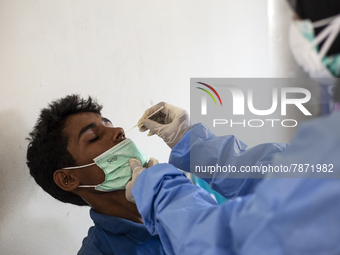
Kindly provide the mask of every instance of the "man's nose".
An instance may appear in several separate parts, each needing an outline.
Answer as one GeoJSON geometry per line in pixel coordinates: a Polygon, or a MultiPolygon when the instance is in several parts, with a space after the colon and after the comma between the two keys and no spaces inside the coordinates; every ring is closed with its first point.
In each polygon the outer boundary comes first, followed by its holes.
{"type": "Polygon", "coordinates": [[[113,142],[118,143],[125,139],[124,129],[120,127],[116,127],[118,128],[112,128],[111,139],[113,142]]]}

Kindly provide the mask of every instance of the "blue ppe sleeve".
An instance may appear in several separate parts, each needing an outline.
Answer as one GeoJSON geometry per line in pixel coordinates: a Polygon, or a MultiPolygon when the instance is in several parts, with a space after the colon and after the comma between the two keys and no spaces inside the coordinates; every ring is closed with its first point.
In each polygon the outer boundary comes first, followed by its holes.
{"type": "Polygon", "coordinates": [[[252,193],[257,184],[263,179],[259,178],[251,178],[250,174],[242,178],[230,178],[224,173],[213,173],[211,178],[206,178],[206,174],[195,172],[195,166],[201,166],[206,165],[213,166],[217,165],[222,166],[235,166],[237,170],[242,166],[264,166],[270,164],[275,156],[284,151],[288,145],[283,143],[271,143],[263,144],[248,148],[247,145],[232,135],[223,136],[219,137],[215,135],[205,126],[201,124],[195,124],[192,129],[187,132],[176,146],[172,149],[169,160],[169,163],[184,171],[192,173],[206,181],[214,190],[229,199],[238,196],[243,196],[252,193]]]}
{"type": "Polygon", "coordinates": [[[340,254],[340,232],[336,222],[340,222],[340,201],[339,197],[340,191],[339,179],[265,179],[257,187],[254,193],[247,196],[235,198],[219,206],[206,191],[190,183],[186,176],[170,164],[158,164],[142,172],[137,179],[132,192],[136,201],[137,207],[143,218],[145,226],[152,235],[159,234],[164,248],[167,254],[213,255],[240,254],[271,254],[275,255],[292,254],[316,255],[321,254],[340,254]]]}
{"type": "MultiPolygon", "coordinates": [[[[143,200],[143,203],[137,203],[137,207],[143,218],[144,224],[150,233],[153,235],[159,234],[164,248],[167,254],[195,254],[192,251],[209,244],[217,241],[213,235],[206,235],[207,232],[197,232],[190,230],[193,224],[201,225],[204,221],[205,215],[210,213],[214,214],[213,209],[218,207],[218,205],[208,192],[192,184],[188,178],[181,172],[173,166],[169,164],[157,164],[155,166],[143,171],[137,179],[132,191],[136,200],[143,200]],[[201,236],[204,243],[195,242],[186,236],[189,234],[195,236],[201,236]],[[151,189],[143,189],[146,185],[151,189]],[[195,212],[200,211],[200,216],[195,212]],[[196,200],[192,200],[193,196],[196,200]],[[179,246],[173,244],[179,244],[179,246]]],[[[231,246],[227,239],[223,241],[223,246],[231,246]]],[[[214,231],[214,226],[210,225],[206,230],[214,231]]],[[[219,254],[214,252],[214,247],[211,247],[211,254],[219,254]]]]}
{"type": "MultiPolygon", "coordinates": [[[[256,187],[253,193],[245,196],[235,198],[221,205],[217,205],[207,192],[196,186],[191,184],[185,175],[169,164],[158,164],[143,171],[138,177],[132,190],[137,207],[143,218],[146,228],[153,234],[159,234],[167,254],[211,255],[238,254],[271,254],[278,255],[291,254],[308,255],[331,254],[340,254],[340,229],[337,223],[340,222],[340,177],[334,178],[292,178],[288,179],[280,178],[263,179],[256,187]]],[[[340,170],[340,138],[339,134],[340,120],[340,112],[327,117],[302,125],[290,146],[274,160],[273,164],[298,164],[302,162],[311,165],[323,164],[332,165],[332,171],[338,174],[340,170]]]]}

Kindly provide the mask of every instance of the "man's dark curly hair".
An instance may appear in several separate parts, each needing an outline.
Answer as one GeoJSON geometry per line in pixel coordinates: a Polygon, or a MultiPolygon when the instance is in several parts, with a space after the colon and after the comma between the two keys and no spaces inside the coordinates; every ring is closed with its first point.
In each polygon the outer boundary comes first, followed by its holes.
{"type": "Polygon", "coordinates": [[[102,106],[97,103],[94,99],[90,97],[86,100],[77,95],[70,95],[63,98],[53,101],[47,108],[43,109],[32,132],[29,135],[28,139],[29,143],[27,151],[27,165],[31,174],[37,183],[49,194],[60,201],[77,205],[88,205],[83,199],[74,193],[65,191],[57,186],[53,179],[53,175],[55,171],[62,168],[76,165],[76,162],[67,149],[68,137],[63,131],[66,124],[67,117],[74,114],[85,112],[92,112],[101,115],[102,106]]]}

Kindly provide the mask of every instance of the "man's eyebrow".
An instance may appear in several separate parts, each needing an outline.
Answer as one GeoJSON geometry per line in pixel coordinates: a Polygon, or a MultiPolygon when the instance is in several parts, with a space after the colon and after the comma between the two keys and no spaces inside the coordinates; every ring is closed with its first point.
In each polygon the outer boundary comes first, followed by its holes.
{"type": "Polygon", "coordinates": [[[108,119],[104,117],[101,119],[105,122],[110,122],[112,125],[112,122],[108,119]]]}
{"type": "Polygon", "coordinates": [[[92,123],[82,128],[78,135],[78,141],[79,139],[83,133],[90,129],[91,129],[97,126],[97,125],[96,123],[92,123]]]}

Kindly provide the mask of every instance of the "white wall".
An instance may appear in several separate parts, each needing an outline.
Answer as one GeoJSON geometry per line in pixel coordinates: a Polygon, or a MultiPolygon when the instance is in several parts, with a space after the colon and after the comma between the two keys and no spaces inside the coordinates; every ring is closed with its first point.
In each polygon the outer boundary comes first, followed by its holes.
{"type": "MultiPolygon", "coordinates": [[[[191,77],[269,77],[276,74],[269,66],[268,11],[267,0],[217,0],[213,1],[191,0],[108,1],[72,0],[1,0],[0,5],[0,132],[0,254],[50,254],[76,254],[92,222],[88,215],[88,208],[81,208],[56,201],[38,187],[28,173],[25,161],[27,143],[25,139],[33,127],[41,109],[54,99],[73,93],[96,96],[104,106],[103,114],[113,121],[115,125],[128,129],[135,124],[146,108],[162,100],[189,110],[189,82],[191,77]]],[[[135,130],[129,133],[142,150],[164,162],[168,160],[169,149],[156,137],[148,138],[135,130]]]]}

